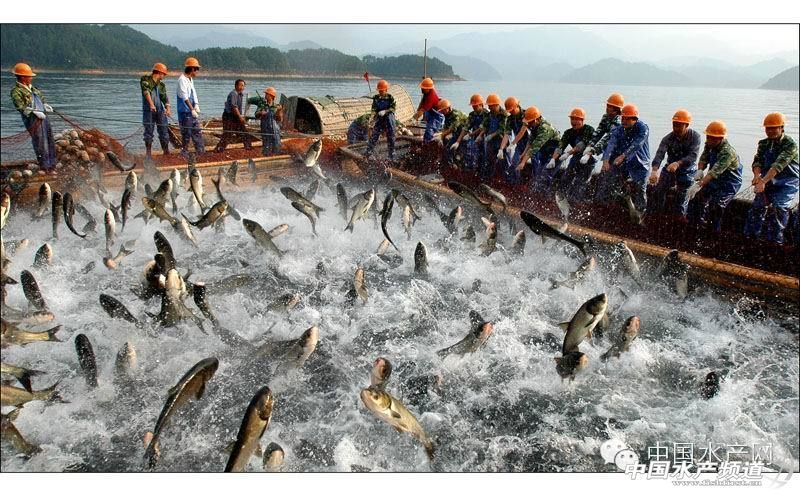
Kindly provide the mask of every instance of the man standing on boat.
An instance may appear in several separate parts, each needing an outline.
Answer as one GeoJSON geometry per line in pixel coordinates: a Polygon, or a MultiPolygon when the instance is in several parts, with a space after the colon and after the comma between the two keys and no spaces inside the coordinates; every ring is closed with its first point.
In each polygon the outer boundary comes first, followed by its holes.
{"type": "Polygon", "coordinates": [[[259,96],[248,98],[247,103],[257,105],[255,117],[260,119],[260,128],[262,144],[262,156],[270,156],[280,153],[281,145],[281,134],[280,125],[283,115],[283,109],[281,105],[274,103],[277,96],[276,88],[270,87],[265,88],[263,97],[259,96]]]}
{"type": "Polygon", "coordinates": [[[688,190],[692,183],[697,170],[697,162],[701,144],[701,136],[699,132],[689,128],[692,118],[689,110],[679,109],[672,118],[672,131],[663,138],[652,162],[649,183],[655,186],[652,191],[648,203],[648,213],[660,213],[664,211],[667,193],[672,187],[676,188],[676,194],[674,209],[669,212],[678,215],[682,220],[686,215],[688,204],[688,190]],[[665,155],[669,164],[660,171],[665,155]]]}
{"type": "Polygon", "coordinates": [[[32,80],[36,75],[28,64],[22,63],[17,63],[11,72],[16,76],[16,84],[12,89],[10,95],[16,110],[20,112],[25,127],[31,137],[34,150],[40,169],[47,172],[54,171],[57,159],[52,129],[46,112],[53,112],[52,107],[46,103],[40,90],[32,85],[32,80]]]}
{"type": "Polygon", "coordinates": [[[220,152],[224,151],[228,144],[235,141],[242,140],[244,144],[244,150],[251,150],[251,137],[247,129],[244,114],[244,93],[246,86],[244,79],[237,79],[235,82],[234,90],[230,92],[226,100],[222,116],[223,134],[219,142],[215,148],[215,152],[220,152]]]}
{"type": "Polygon", "coordinates": [[[434,134],[441,129],[444,122],[444,117],[437,109],[439,98],[435,90],[432,78],[425,77],[420,84],[421,91],[423,95],[418,108],[412,119],[417,121],[424,113],[426,126],[423,138],[423,144],[430,142],[433,138],[434,134]]]}
{"type": "Polygon", "coordinates": [[[725,123],[721,121],[712,121],[706,128],[706,142],[698,164],[700,170],[710,169],[698,184],[700,188],[694,198],[690,201],[687,215],[689,223],[702,228],[708,225],[709,221],[714,232],[720,232],[722,218],[726,207],[740,189],[742,182],[742,164],[736,151],[725,138],[727,131],[725,123]]]}
{"type": "Polygon", "coordinates": [[[598,125],[593,136],[584,151],[583,156],[580,160],[582,164],[587,164],[593,155],[597,154],[602,155],[613,130],[621,125],[621,110],[624,105],[624,99],[622,95],[618,93],[612,93],[608,98],[606,104],[606,111],[598,125]]]}
{"type": "Polygon", "coordinates": [[[506,120],[508,133],[504,135],[500,147],[504,152],[505,158],[504,179],[510,184],[518,184],[521,182],[528,182],[530,178],[529,174],[521,179],[520,173],[516,171],[516,165],[525,148],[527,147],[529,134],[528,127],[524,120],[524,114],[519,100],[512,96],[507,98],[504,103],[504,107],[508,113],[507,122],[506,120]],[[512,131],[514,135],[514,139],[512,143],[508,145],[509,138],[512,131]],[[508,156],[507,146],[512,148],[512,154],[508,156]]]}
{"type": "Polygon", "coordinates": [[[469,103],[473,110],[468,114],[466,124],[456,142],[450,146],[451,151],[456,151],[463,142],[465,147],[464,154],[464,166],[465,170],[475,171],[483,169],[484,156],[483,149],[478,140],[482,138],[481,129],[482,124],[489,112],[484,106],[484,100],[480,94],[473,94],[470,99],[469,103]]]}
{"type": "Polygon", "coordinates": [[[479,173],[481,180],[486,181],[491,180],[502,172],[502,160],[504,157],[503,152],[500,147],[507,128],[507,120],[508,114],[501,107],[501,101],[499,95],[495,94],[489,94],[486,101],[490,111],[486,113],[481,128],[481,135],[478,137],[483,139],[485,160],[479,173]]]}
{"type": "Polygon", "coordinates": [[[201,155],[204,151],[204,143],[199,120],[200,110],[198,97],[194,85],[193,80],[201,67],[198,60],[193,57],[189,57],[185,60],[184,67],[184,72],[179,78],[177,91],[178,111],[179,123],[181,131],[182,145],[182,154],[188,158],[188,152],[189,140],[193,141],[196,154],[201,155]]]}
{"type": "Polygon", "coordinates": [[[386,135],[389,161],[394,159],[396,124],[395,114],[396,102],[392,95],[388,92],[389,86],[388,82],[384,80],[380,80],[377,85],[378,94],[374,95],[371,108],[371,116],[375,122],[368,144],[365,155],[368,157],[373,151],[376,144],[382,133],[386,135]]]}
{"type": "MultiPolygon", "coordinates": [[[[560,137],[559,131],[543,118],[537,107],[531,106],[526,109],[522,120],[530,131],[530,137],[517,165],[516,170],[521,173],[530,158],[533,176],[531,185],[531,189],[535,192],[545,193],[551,189],[551,185],[558,169],[554,166],[548,168],[548,162],[558,145],[560,137]]],[[[527,174],[523,173],[521,177],[525,178],[527,174]]]]}
{"type": "Polygon", "coordinates": [[[163,80],[167,75],[167,68],[165,64],[159,62],[154,64],[151,74],[141,77],[140,84],[142,95],[142,104],[144,135],[144,140],[147,158],[152,159],[152,147],[154,135],[157,130],[163,154],[169,155],[169,135],[167,118],[172,116],[166,88],[163,80]]]}
{"type": "Polygon", "coordinates": [[[560,159],[568,160],[568,163],[561,189],[564,195],[571,201],[583,202],[585,190],[596,162],[593,155],[588,155],[589,159],[584,164],[581,160],[583,152],[591,141],[595,132],[593,127],[585,124],[586,112],[581,108],[573,108],[569,115],[571,127],[563,133],[557,149],[553,152],[552,159],[554,163],[560,159]]]}
{"type": "Polygon", "coordinates": [[[638,108],[633,104],[626,104],[621,111],[622,125],[613,130],[604,150],[602,172],[599,177],[598,198],[599,202],[607,202],[612,195],[623,193],[623,184],[629,180],[632,187],[631,198],[637,211],[641,213],[646,210],[646,190],[649,166],[651,161],[649,150],[649,127],[639,119],[638,108]]]}
{"type": "Polygon", "coordinates": [[[798,145],[784,130],[786,120],[784,114],[775,112],[768,114],[763,121],[767,138],[759,140],[757,151],[752,166],[754,177],[752,183],[756,195],[748,214],[744,230],[745,236],[758,238],[780,245],[784,243],[784,230],[788,224],[791,204],[797,198],[800,181],[800,170],[798,166],[798,145]]]}
{"type": "Polygon", "coordinates": [[[447,164],[454,166],[453,162],[454,154],[458,147],[458,141],[462,134],[467,122],[467,116],[462,112],[457,109],[452,109],[449,100],[445,99],[440,99],[438,105],[437,110],[444,115],[444,126],[441,135],[444,151],[444,159],[447,164]]]}

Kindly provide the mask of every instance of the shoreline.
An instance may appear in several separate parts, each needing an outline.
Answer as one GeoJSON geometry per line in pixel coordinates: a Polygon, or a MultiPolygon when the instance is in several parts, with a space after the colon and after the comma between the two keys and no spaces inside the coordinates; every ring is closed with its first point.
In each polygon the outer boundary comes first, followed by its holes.
{"type": "MultiPolygon", "coordinates": [[[[238,78],[269,78],[291,80],[297,79],[338,80],[356,79],[363,80],[363,74],[295,74],[260,72],[243,72],[208,70],[202,70],[200,77],[219,78],[233,77],[238,78]]],[[[112,75],[141,76],[149,74],[150,70],[116,69],[60,69],[36,68],[36,74],[99,75],[112,75]]],[[[412,76],[384,76],[388,78],[399,80],[411,80],[416,81],[422,79],[412,76]]],[[[440,81],[467,81],[465,78],[457,77],[449,77],[435,78],[440,81]]],[[[167,77],[179,77],[183,72],[170,70],[167,77]]],[[[381,76],[370,74],[370,81],[382,79],[381,76]]]]}

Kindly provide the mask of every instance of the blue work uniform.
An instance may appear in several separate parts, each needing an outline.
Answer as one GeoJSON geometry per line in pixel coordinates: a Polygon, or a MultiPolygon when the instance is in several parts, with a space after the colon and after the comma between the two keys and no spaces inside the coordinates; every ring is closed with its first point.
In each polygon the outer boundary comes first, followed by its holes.
{"type": "Polygon", "coordinates": [[[687,129],[686,135],[680,137],[671,132],[664,137],[661,142],[652,163],[652,171],[658,171],[666,154],[668,164],[678,162],[679,166],[675,172],[670,172],[665,167],[661,169],[658,182],[651,192],[651,196],[648,201],[648,213],[658,213],[664,211],[667,193],[670,189],[675,188],[676,192],[676,199],[674,213],[685,216],[687,211],[688,203],[687,193],[697,171],[697,161],[700,153],[701,139],[700,133],[692,129],[687,129]]]}
{"type": "Polygon", "coordinates": [[[764,191],[756,195],[747,217],[744,234],[749,237],[754,237],[778,244],[784,244],[784,231],[788,224],[792,204],[797,198],[800,181],[800,170],[798,166],[798,146],[790,136],[785,134],[778,140],[764,139],[759,142],[757,152],[754,159],[753,168],[760,166],[761,177],[765,176],[771,168],[776,168],[780,171],[765,187],[764,191]]]}
{"type": "Polygon", "coordinates": [[[706,146],[700,158],[700,162],[706,164],[710,169],[708,173],[714,178],[702,188],[689,203],[687,215],[688,222],[705,228],[708,224],[716,232],[720,232],[724,210],[740,189],[742,182],[742,172],[743,168],[739,156],[734,149],[725,138],[716,148],[711,149],[706,146]]]}
{"type": "MultiPolygon", "coordinates": [[[[184,100],[179,93],[176,96],[177,101],[178,117],[181,131],[182,153],[187,154],[190,140],[194,143],[195,151],[200,156],[204,151],[204,139],[201,130],[199,120],[192,115],[191,110],[186,104],[184,100]]],[[[190,101],[193,107],[197,106],[197,96],[193,84],[187,98],[190,101]]],[[[186,77],[184,73],[181,78],[186,77]]]]}
{"type": "Polygon", "coordinates": [[[622,125],[613,130],[603,154],[603,161],[610,161],[610,170],[600,173],[597,195],[598,202],[607,203],[610,199],[613,193],[622,193],[624,183],[629,180],[632,185],[632,195],[633,204],[639,212],[644,212],[646,208],[646,189],[649,172],[650,157],[648,140],[649,136],[649,128],[643,121],[637,120],[634,125],[627,129],[622,125]],[[621,155],[625,155],[624,162],[618,166],[612,162],[621,155]]]}
{"type": "Polygon", "coordinates": [[[524,133],[518,142],[512,154],[509,154],[506,150],[505,157],[504,178],[507,183],[512,184],[520,184],[521,180],[520,173],[516,171],[517,164],[528,143],[530,132],[523,122],[524,112],[520,109],[516,115],[510,113],[507,119],[507,131],[509,134],[509,140],[512,140],[512,132],[514,140],[521,131],[525,127],[524,133]]]}
{"type": "Polygon", "coordinates": [[[397,127],[395,113],[395,100],[391,94],[387,93],[383,95],[379,94],[373,96],[373,101],[371,109],[372,113],[375,114],[375,123],[369,141],[366,152],[367,157],[371,154],[381,134],[385,134],[387,142],[388,156],[390,160],[394,160],[395,142],[395,136],[397,127]],[[378,112],[387,111],[383,116],[379,116],[378,112]]]}

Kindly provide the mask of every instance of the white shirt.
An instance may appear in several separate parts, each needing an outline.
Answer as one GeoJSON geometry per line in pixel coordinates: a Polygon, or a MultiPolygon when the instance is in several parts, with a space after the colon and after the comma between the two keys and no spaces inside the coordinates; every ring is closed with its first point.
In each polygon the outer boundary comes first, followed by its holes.
{"type": "Polygon", "coordinates": [[[199,99],[197,93],[194,88],[193,79],[188,77],[186,74],[181,74],[178,80],[178,84],[177,97],[182,101],[191,100],[190,95],[193,94],[194,96],[194,105],[199,105],[199,99]]]}

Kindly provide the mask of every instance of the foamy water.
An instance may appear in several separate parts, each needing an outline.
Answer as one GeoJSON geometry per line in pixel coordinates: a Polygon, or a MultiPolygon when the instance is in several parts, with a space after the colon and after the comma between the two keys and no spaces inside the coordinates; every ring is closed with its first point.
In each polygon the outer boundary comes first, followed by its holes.
{"type": "MultiPolygon", "coordinates": [[[[276,398],[273,419],[260,444],[278,442],[286,453],[285,471],[350,471],[354,465],[376,471],[616,471],[598,455],[601,443],[619,437],[645,460],[649,445],[678,443],[742,445],[773,444],[774,467],[798,470],[798,351],[796,307],[757,318],[741,316],[735,305],[742,295],[723,296],[697,286],[684,301],[648,277],[658,260],[643,260],[644,289],[622,274],[612,286],[608,267],[600,267],[575,288],[550,289],[549,277],[563,278],[582,261],[556,241],[541,242],[516,218],[517,229],[525,228],[528,238],[524,256],[515,258],[501,248],[489,257],[481,256],[477,245],[486,238],[478,213],[469,206],[458,237],[470,223],[479,234],[475,245],[452,239],[447,250],[437,244],[447,233],[439,218],[427,212],[419,196],[409,193],[422,215],[408,239],[400,222],[403,210],[396,204],[388,230],[403,255],[403,264],[393,269],[374,254],[384,235],[371,218],[357,223],[353,234],[345,232],[334,192],[322,184],[314,202],[325,208],[313,237],[309,222],[273,187],[246,191],[224,190],[228,200],[244,217],[257,221],[267,230],[285,221],[291,228],[274,242],[288,253],[281,260],[259,248],[235,219],[228,217],[222,234],[211,228],[196,232],[200,249],[180,239],[167,224],[132,220],[116,242],[135,240],[135,251],[113,272],[101,264],[105,244],[102,223],[93,239],[79,240],[61,223],[59,240],[52,241],[55,265],[47,269],[30,268],[36,248],[51,237],[51,217],[33,221],[29,212],[15,210],[3,234],[5,240],[28,238],[31,245],[14,255],[9,274],[16,279],[24,268],[33,272],[66,342],[13,346],[3,350],[2,361],[48,372],[32,379],[36,391],[55,383],[68,404],[27,403],[15,424],[27,439],[44,450],[27,461],[3,445],[3,471],[142,470],[142,435],[153,428],[170,388],[200,359],[216,356],[221,364],[202,397],[177,412],[161,435],[162,455],[157,471],[222,471],[250,398],[262,385],[270,385],[276,398]],[[180,271],[208,284],[208,301],[225,328],[254,343],[297,338],[311,325],[319,325],[321,342],[302,369],[272,378],[270,361],[249,359],[246,349],[227,347],[211,330],[205,335],[192,323],[157,330],[157,339],[126,322],[109,318],[97,302],[101,292],[118,298],[140,319],[159,311],[159,298],[145,303],[129,292],[156,251],[152,240],[157,229],[171,241],[180,271]],[[580,346],[591,362],[572,384],[559,378],[552,358],[560,355],[563,332],[555,325],[570,318],[584,301],[602,292],[608,293],[614,334],[630,315],[641,317],[642,329],[630,352],[603,364],[599,357],[610,345],[608,336],[580,346]],[[372,361],[382,355],[395,366],[386,390],[403,401],[437,443],[436,461],[431,465],[418,441],[377,420],[362,404],[358,392],[368,385],[372,361]],[[468,311],[474,310],[494,323],[495,331],[484,348],[464,358],[438,358],[435,352],[462,339],[469,330],[468,311]],[[97,357],[100,387],[90,390],[80,372],[73,340],[79,332],[88,335],[97,357]],[[134,385],[121,389],[112,382],[115,355],[126,340],[134,344],[139,358],[134,385]],[[370,299],[351,308],[345,302],[357,266],[364,266],[370,299]],[[304,302],[286,316],[267,312],[268,304],[287,291],[301,293],[304,302]],[[724,376],[719,395],[703,401],[697,387],[711,369],[724,376]],[[413,253],[418,240],[428,248],[429,278],[414,277],[413,253]],[[241,272],[254,276],[254,284],[228,291],[214,290],[215,282],[241,272]],[[79,271],[92,260],[98,265],[85,276],[79,271]]],[[[8,305],[22,309],[27,304],[19,286],[9,286],[8,305]]],[[[497,243],[510,246],[513,233],[502,215],[497,243]]],[[[368,185],[345,182],[349,196],[368,189],[368,185]]],[[[102,208],[92,203],[85,204],[101,223],[102,208]]],[[[459,204],[449,199],[440,201],[444,212],[459,204]]],[[[248,469],[260,472],[262,462],[254,457],[248,469]]],[[[302,193],[311,178],[292,182],[302,193]]],[[[189,194],[182,192],[178,204],[185,210],[189,194]]],[[[388,190],[378,187],[376,201],[382,201],[388,190]]],[[[186,306],[199,313],[189,298],[186,306]]]]}

